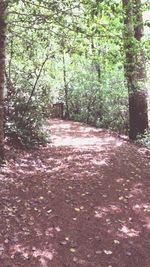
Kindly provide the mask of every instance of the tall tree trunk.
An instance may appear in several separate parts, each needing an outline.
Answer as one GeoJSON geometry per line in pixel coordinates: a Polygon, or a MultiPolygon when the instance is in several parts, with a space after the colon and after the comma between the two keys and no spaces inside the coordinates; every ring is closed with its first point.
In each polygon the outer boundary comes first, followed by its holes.
{"type": "Polygon", "coordinates": [[[65,53],[63,50],[63,73],[64,85],[65,99],[65,118],[68,119],[69,117],[69,110],[68,95],[68,87],[66,73],[66,66],[65,57],[65,53]]]}
{"type": "Polygon", "coordinates": [[[147,92],[145,87],[146,79],[146,73],[144,55],[143,49],[141,47],[141,41],[143,34],[143,22],[142,17],[141,4],[140,0],[122,0],[123,5],[124,17],[124,24],[125,28],[124,33],[125,60],[125,69],[128,89],[129,95],[129,137],[131,140],[135,140],[138,134],[143,134],[146,129],[147,129],[148,125],[147,97],[147,92]]]}
{"type": "Polygon", "coordinates": [[[144,33],[144,28],[142,12],[141,4],[141,0],[133,0],[134,8],[133,8],[134,26],[134,35],[136,42],[137,40],[137,45],[136,62],[136,69],[137,79],[142,82],[145,83],[146,77],[147,79],[146,70],[145,53],[143,48],[141,44],[144,33]]]}
{"type": "Polygon", "coordinates": [[[98,60],[99,57],[100,59],[100,49],[95,48],[94,41],[94,39],[92,35],[91,41],[91,45],[93,58],[92,62],[93,66],[93,70],[97,72],[98,81],[100,84],[101,80],[101,69],[100,64],[98,60]]]}
{"type": "Polygon", "coordinates": [[[0,165],[4,160],[4,122],[4,86],[5,68],[5,36],[6,28],[5,17],[6,5],[4,0],[1,0],[0,3],[0,165]]]}

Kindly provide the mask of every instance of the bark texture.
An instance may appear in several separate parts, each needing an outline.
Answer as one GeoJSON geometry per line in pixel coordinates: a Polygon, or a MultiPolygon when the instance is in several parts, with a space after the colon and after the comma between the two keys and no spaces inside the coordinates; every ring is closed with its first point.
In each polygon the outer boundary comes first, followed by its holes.
{"type": "Polygon", "coordinates": [[[124,17],[124,27],[125,25],[124,34],[125,60],[125,72],[126,76],[129,95],[129,137],[131,140],[135,140],[138,134],[143,134],[148,127],[148,122],[147,99],[147,91],[145,87],[146,81],[146,76],[145,59],[144,52],[142,48],[141,44],[143,33],[143,23],[141,7],[141,0],[122,0],[123,5],[124,17]]]}
{"type": "Polygon", "coordinates": [[[5,18],[6,4],[4,0],[1,0],[0,3],[0,163],[2,163],[4,159],[4,88],[5,70],[5,37],[6,27],[5,18]]]}

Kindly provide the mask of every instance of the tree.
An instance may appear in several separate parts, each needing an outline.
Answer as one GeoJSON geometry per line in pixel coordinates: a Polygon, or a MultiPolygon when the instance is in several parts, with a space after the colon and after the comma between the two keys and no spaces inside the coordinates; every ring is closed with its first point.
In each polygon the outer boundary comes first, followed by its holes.
{"type": "MultiPolygon", "coordinates": [[[[8,105],[6,117],[5,130],[7,136],[14,135],[14,130],[17,136],[25,137],[25,132],[31,134],[38,125],[38,132],[43,123],[45,114],[50,115],[47,106],[51,103],[59,101],[64,102],[66,114],[65,115],[71,119],[84,121],[100,127],[106,127],[126,133],[128,128],[128,103],[129,101],[130,121],[130,138],[134,140],[138,133],[143,133],[147,125],[147,107],[146,96],[144,87],[145,79],[145,71],[144,54],[141,43],[143,32],[143,25],[140,0],[124,0],[120,1],[112,0],[100,1],[96,0],[90,1],[35,0],[31,1],[27,1],[9,0],[9,6],[7,20],[7,44],[6,85],[9,93],[12,89],[7,100],[8,105]],[[39,79],[40,68],[45,57],[45,50],[50,53],[50,59],[45,63],[39,79]],[[126,73],[127,83],[124,83],[124,69],[126,73]],[[125,29],[123,39],[122,36],[123,28],[125,29]],[[124,24],[122,18],[124,8],[124,24]],[[124,68],[124,56],[126,60],[124,68]]],[[[23,142],[26,146],[27,141],[23,142]]]]}
{"type": "Polygon", "coordinates": [[[15,4],[9,5],[9,9],[7,22],[8,26],[7,51],[8,56],[7,73],[15,90],[9,102],[10,114],[6,122],[6,131],[14,133],[14,125],[18,135],[18,121],[22,121],[22,114],[33,88],[40,64],[39,63],[45,53],[45,47],[50,46],[53,57],[46,64],[33,96],[30,102],[31,109],[28,110],[24,119],[25,124],[29,118],[35,123],[32,117],[37,117],[38,123],[42,105],[45,107],[48,100],[47,94],[45,94],[46,103],[40,96],[44,94],[45,89],[51,97],[51,101],[62,100],[65,104],[66,118],[68,113],[72,119],[85,121],[99,127],[110,127],[116,130],[123,131],[124,123],[127,117],[125,112],[127,109],[126,103],[127,91],[124,87],[122,46],[122,29],[121,2],[116,5],[116,0],[108,1],[99,1],[79,2],[57,0],[58,5],[53,5],[53,1],[34,1],[20,1],[15,4]],[[35,110],[35,105],[39,112],[36,116],[30,111],[35,110]],[[13,119],[15,116],[15,124],[13,119]],[[64,52],[64,58],[62,58],[64,52]]]}
{"type": "Polygon", "coordinates": [[[66,109],[65,110],[65,118],[68,119],[69,119],[69,111],[68,96],[68,86],[67,82],[66,67],[65,56],[65,52],[63,49],[63,72],[64,86],[64,91],[65,95],[64,100],[65,98],[65,105],[66,109]]]}
{"type": "Polygon", "coordinates": [[[124,24],[125,28],[124,33],[125,62],[125,68],[129,98],[129,126],[130,130],[129,132],[129,136],[131,140],[135,140],[138,134],[143,134],[148,127],[148,122],[147,99],[147,94],[145,86],[146,76],[145,62],[144,58],[144,54],[141,43],[143,35],[143,23],[141,7],[141,0],[122,0],[123,5],[124,17],[124,24]]]}
{"type": "Polygon", "coordinates": [[[0,3],[0,163],[2,163],[4,159],[4,126],[3,128],[4,120],[4,86],[5,68],[5,39],[6,25],[5,20],[6,2],[3,0],[1,0],[0,3]]]}

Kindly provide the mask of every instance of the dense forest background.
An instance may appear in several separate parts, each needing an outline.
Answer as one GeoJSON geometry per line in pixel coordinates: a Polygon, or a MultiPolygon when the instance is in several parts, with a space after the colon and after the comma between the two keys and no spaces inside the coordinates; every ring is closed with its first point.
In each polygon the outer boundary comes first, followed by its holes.
{"type": "MultiPolygon", "coordinates": [[[[3,19],[6,23],[3,28],[6,36],[5,55],[5,61],[6,65],[5,74],[4,102],[5,106],[5,124],[4,131],[7,138],[12,138],[24,146],[33,146],[46,141],[46,135],[44,131],[45,119],[51,116],[53,103],[64,103],[64,118],[88,123],[97,127],[107,128],[130,135],[130,139],[134,140],[148,128],[147,109],[146,99],[148,86],[150,53],[150,40],[149,1],[129,0],[113,0],[109,1],[85,0],[80,1],[64,0],[51,1],[45,0],[18,0],[0,1],[4,8],[3,19]]],[[[5,37],[3,33],[1,39],[5,37]]]]}

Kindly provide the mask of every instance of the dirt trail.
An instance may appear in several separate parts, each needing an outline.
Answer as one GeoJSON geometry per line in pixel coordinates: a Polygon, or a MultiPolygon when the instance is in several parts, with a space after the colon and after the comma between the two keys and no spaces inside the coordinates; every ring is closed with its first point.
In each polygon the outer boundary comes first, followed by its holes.
{"type": "Polygon", "coordinates": [[[8,148],[8,165],[1,170],[0,177],[1,202],[0,217],[0,267],[127,267],[150,267],[150,164],[139,152],[137,147],[120,137],[107,131],[90,127],[83,124],[68,121],[52,120],[47,127],[51,134],[52,143],[35,151],[25,152],[8,148]]]}

